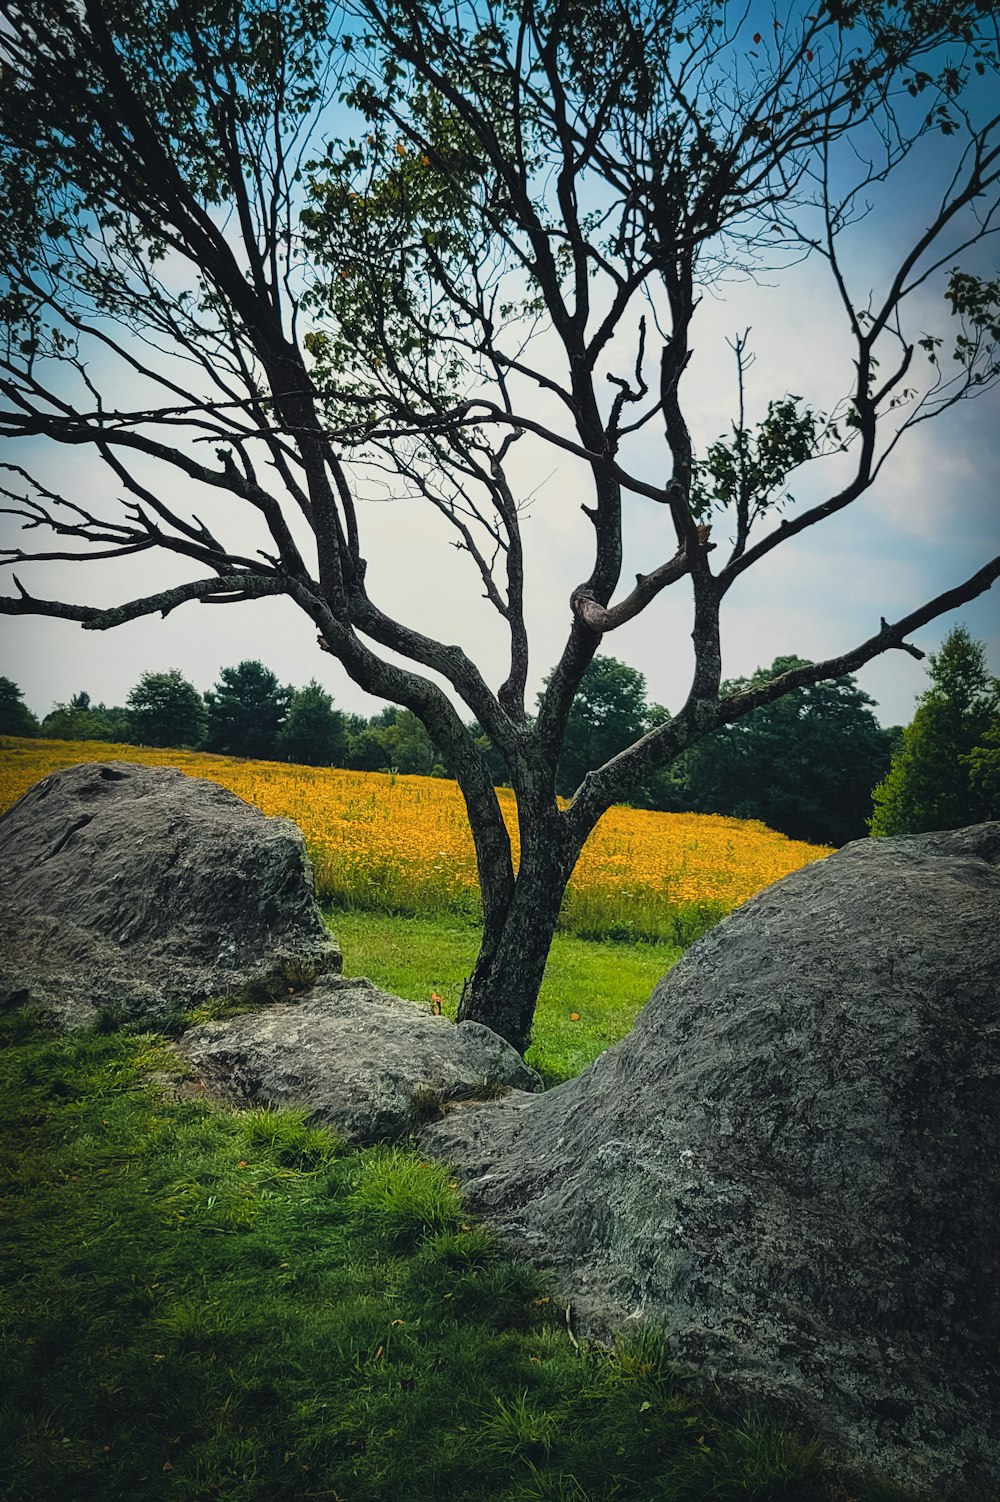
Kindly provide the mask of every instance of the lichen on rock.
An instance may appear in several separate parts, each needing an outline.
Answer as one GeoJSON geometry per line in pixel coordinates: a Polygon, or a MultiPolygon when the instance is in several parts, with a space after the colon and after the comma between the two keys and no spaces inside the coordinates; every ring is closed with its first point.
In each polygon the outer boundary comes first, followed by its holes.
{"type": "Polygon", "coordinates": [[[0,899],[0,1004],[32,1003],[67,1025],[86,1025],[103,1009],[153,1021],[209,997],[236,992],[255,984],[276,985],[293,973],[319,974],[340,971],[341,951],[325,926],[315,898],[311,870],[301,831],[287,818],[269,818],[218,785],[166,768],[111,762],[82,764],[43,778],[0,818],[0,865],[5,873],[0,899]]]}
{"type": "Polygon", "coordinates": [[[657,988],[632,1033],[580,1076],[547,1094],[455,1110],[423,1131],[424,1147],[459,1165],[472,1206],[494,1222],[508,1246],[551,1267],[582,1328],[605,1333],[639,1319],[665,1325],[672,1351],[725,1389],[817,1425],[850,1460],[938,1498],[997,1483],[1000,1462],[1000,823],[966,830],[854,843],[755,896],[693,947],[657,988]]]}

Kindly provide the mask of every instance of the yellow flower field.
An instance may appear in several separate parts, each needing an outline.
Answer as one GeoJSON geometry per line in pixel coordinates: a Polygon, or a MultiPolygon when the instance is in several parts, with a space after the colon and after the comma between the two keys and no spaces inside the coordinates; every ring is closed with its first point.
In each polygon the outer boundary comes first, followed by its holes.
{"type": "MultiPolygon", "coordinates": [[[[287,815],[301,827],[312,855],[320,896],[341,905],[405,912],[452,911],[475,915],[479,906],[474,851],[463,802],[456,784],[449,780],[243,760],[194,752],[149,749],[95,742],[66,742],[0,737],[0,813],[49,771],[82,762],[114,759],[177,767],[191,775],[214,780],[270,815],[287,815]]],[[[564,902],[562,926],[587,936],[611,935],[686,940],[762,888],[798,868],[831,852],[826,848],[789,840],[758,823],[712,815],[670,814],[615,807],[604,816],[585,847],[564,902]]],[[[516,850],[517,822],[512,792],[498,792],[516,850]]]]}

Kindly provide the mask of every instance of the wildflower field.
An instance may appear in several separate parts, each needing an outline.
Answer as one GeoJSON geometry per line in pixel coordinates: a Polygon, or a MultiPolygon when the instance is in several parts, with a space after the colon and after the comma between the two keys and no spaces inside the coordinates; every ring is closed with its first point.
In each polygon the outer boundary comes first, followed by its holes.
{"type": "MultiPolygon", "coordinates": [[[[319,768],[97,742],[66,742],[0,737],[0,813],[46,773],[85,761],[121,760],[175,767],[228,788],[269,815],[287,815],[302,828],[314,864],[319,898],[340,907],[409,914],[453,913],[477,919],[479,900],[474,849],[462,798],[456,783],[444,779],[319,768]]],[[[685,944],[754,893],[796,869],[829,853],[828,848],[792,841],[758,823],[712,815],[670,814],[616,807],[606,812],[582,853],[564,902],[561,927],[585,937],[663,940],[685,944]]],[[[501,805],[517,851],[517,816],[512,792],[498,789],[501,805]]]]}

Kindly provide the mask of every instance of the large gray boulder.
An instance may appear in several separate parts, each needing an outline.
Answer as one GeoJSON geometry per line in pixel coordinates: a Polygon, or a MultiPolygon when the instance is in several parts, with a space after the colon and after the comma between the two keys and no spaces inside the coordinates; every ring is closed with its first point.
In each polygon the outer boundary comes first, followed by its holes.
{"type": "Polygon", "coordinates": [[[423,1145],[460,1166],[472,1205],[494,1221],[508,1245],[552,1268],[583,1329],[606,1331],[644,1319],[665,1325],[674,1355],[694,1363],[725,1389],[793,1413],[825,1431],[849,1461],[932,1495],[963,1497],[1000,1479],[1000,963],[1000,823],[950,833],[859,842],[790,876],[750,901],[692,948],[657,988],[631,1035],[577,1079],[544,1095],[455,1110],[424,1133],[423,1145]]]}
{"type": "Polygon", "coordinates": [[[458,1024],[377,989],[366,979],[326,979],[306,999],[195,1027],[183,1035],[177,1046],[205,1085],[239,1103],[299,1107],[331,1126],[348,1141],[365,1143],[400,1138],[456,1100],[491,1098],[508,1091],[540,1091],[542,1082],[509,1044],[484,1026],[469,1021],[458,1024]]]}
{"type": "Polygon", "coordinates": [[[0,1004],[34,1003],[70,1026],[87,1024],[102,1007],[153,1020],[211,996],[286,990],[341,967],[340,950],[325,926],[315,900],[311,872],[301,832],[288,818],[269,818],[214,783],[189,777],[175,769],[111,762],[80,765],[42,778],[0,820],[0,1004]]]}

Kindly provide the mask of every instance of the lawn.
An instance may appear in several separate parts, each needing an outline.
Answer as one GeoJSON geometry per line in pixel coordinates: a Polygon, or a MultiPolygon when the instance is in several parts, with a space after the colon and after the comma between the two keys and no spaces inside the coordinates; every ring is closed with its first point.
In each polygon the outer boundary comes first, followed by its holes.
{"type": "MultiPolygon", "coordinates": [[[[536,1013],[533,1043],[526,1057],[550,1085],[571,1077],[627,1032],[658,981],[683,952],[678,946],[664,943],[601,943],[558,932],[553,942],[536,1013]]],[[[430,1005],[436,995],[446,1015],[455,1016],[465,979],[471,975],[479,940],[479,929],[472,924],[442,919],[415,919],[363,911],[332,909],[327,918],[343,949],[345,975],[365,975],[388,992],[430,1005]]]]}
{"type": "MultiPolygon", "coordinates": [[[[449,1170],[404,1147],[352,1150],[293,1112],[237,1111],[201,1097],[163,1034],[118,1029],[109,1017],[92,1031],[57,1037],[36,1016],[0,1016],[0,1433],[0,1498],[5,1502],[312,1502],[891,1502],[906,1502],[903,1492],[844,1484],[817,1441],[725,1409],[673,1363],[661,1334],[648,1329],[610,1350],[579,1339],[556,1292],[537,1271],[510,1259],[466,1210],[449,1170]]],[[[572,1076],[628,1031],[652,988],[682,953],[675,942],[602,942],[561,931],[552,946],[529,1057],[549,1086],[572,1076]]],[[[345,975],[367,975],[387,990],[454,1015],[479,942],[473,904],[421,904],[405,917],[366,892],[345,891],[326,915],[343,948],[345,975]]],[[[700,828],[673,852],[693,881],[699,860],[722,872],[738,867],[740,831],[700,828]]],[[[610,904],[621,932],[633,898],[595,876],[575,926],[586,931],[610,904]]],[[[341,824],[363,823],[396,788],[387,782],[340,806],[341,824]]],[[[405,796],[441,813],[442,788],[413,786],[405,796]]],[[[276,769],[274,798],[305,785],[294,769],[276,769]]],[[[696,886],[677,890],[700,921],[711,916],[696,886]]],[[[747,826],[748,850],[789,855],[747,826]]],[[[232,779],[248,792],[253,764],[238,764],[232,779]]],[[[12,793],[16,754],[5,762],[12,793]]]]}
{"type": "MultiPolygon", "coordinates": [[[[499,1254],[486,1230],[467,1216],[448,1170],[401,1149],[346,1151],[334,1136],[287,1112],[235,1111],[185,1097],[175,1056],[160,1036],[125,1032],[49,1036],[29,1019],[6,1017],[0,1054],[0,1181],[5,1231],[0,1251],[1,1495],[7,1502],[312,1502],[653,1502],[844,1502],[846,1496],[817,1443],[720,1408],[700,1395],[690,1375],[675,1369],[656,1331],[607,1351],[573,1339],[563,1307],[538,1273],[499,1254]]],[[[858,1502],[886,1502],[900,1493],[851,1490],[858,1502]]]]}

